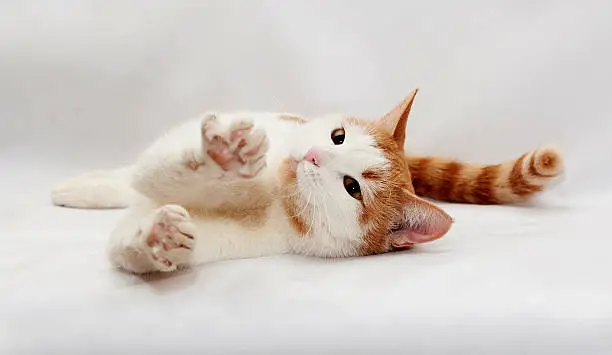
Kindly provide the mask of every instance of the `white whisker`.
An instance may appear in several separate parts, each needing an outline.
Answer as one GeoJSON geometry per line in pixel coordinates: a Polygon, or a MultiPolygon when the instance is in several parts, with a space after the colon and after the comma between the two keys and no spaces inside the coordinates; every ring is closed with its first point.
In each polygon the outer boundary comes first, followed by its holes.
{"type": "Polygon", "coordinates": [[[301,211],[296,213],[296,215],[292,217],[300,217],[304,215],[304,214],[308,208],[310,204],[311,198],[311,193],[309,193],[308,197],[304,206],[303,206],[301,211]]]}

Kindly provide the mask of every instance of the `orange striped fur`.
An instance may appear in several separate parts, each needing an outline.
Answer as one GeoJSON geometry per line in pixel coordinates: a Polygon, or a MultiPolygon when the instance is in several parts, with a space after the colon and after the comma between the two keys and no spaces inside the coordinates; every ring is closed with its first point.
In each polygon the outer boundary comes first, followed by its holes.
{"type": "Polygon", "coordinates": [[[390,227],[403,216],[408,206],[412,206],[410,214],[423,214],[427,223],[411,226],[417,229],[426,230],[433,236],[431,240],[441,237],[447,232],[451,225],[452,219],[448,214],[438,207],[416,196],[411,181],[411,176],[408,162],[405,158],[404,151],[405,134],[397,133],[405,131],[405,123],[401,123],[402,118],[405,122],[417,90],[415,90],[397,107],[380,121],[368,121],[352,117],[345,118],[345,123],[365,127],[374,140],[376,147],[380,149],[390,163],[385,170],[368,169],[361,174],[365,179],[378,180],[381,184],[372,187],[372,196],[365,195],[362,213],[360,217],[360,222],[365,231],[363,242],[360,249],[362,255],[367,255],[383,253],[395,249],[389,237],[390,227]]]}
{"type": "Polygon", "coordinates": [[[542,190],[558,176],[563,172],[563,160],[561,155],[555,148],[543,147],[524,154],[514,160],[494,165],[481,165],[463,162],[440,157],[428,157],[406,156],[409,166],[413,185],[417,195],[443,201],[463,203],[481,204],[485,205],[515,203],[526,201],[542,190]]]}
{"type": "MultiPolygon", "coordinates": [[[[410,247],[416,243],[430,242],[446,235],[453,222],[452,217],[436,205],[421,198],[427,197],[442,201],[479,204],[502,204],[526,201],[542,190],[559,176],[563,169],[562,156],[555,148],[543,147],[525,154],[514,160],[494,165],[480,165],[439,157],[422,157],[407,155],[404,149],[406,124],[417,89],[392,110],[377,120],[365,120],[354,117],[344,117],[342,127],[359,126],[373,139],[373,144],[385,157],[388,164],[368,168],[361,172],[361,177],[369,182],[368,189],[364,189],[358,219],[362,234],[359,247],[359,255],[377,254],[410,247]]],[[[288,158],[279,168],[280,193],[283,198],[283,207],[293,228],[299,236],[314,239],[312,223],[304,219],[306,209],[300,205],[300,196],[297,192],[297,176],[292,160],[288,158]]],[[[285,116],[281,119],[298,122],[291,116],[285,116]]]]}

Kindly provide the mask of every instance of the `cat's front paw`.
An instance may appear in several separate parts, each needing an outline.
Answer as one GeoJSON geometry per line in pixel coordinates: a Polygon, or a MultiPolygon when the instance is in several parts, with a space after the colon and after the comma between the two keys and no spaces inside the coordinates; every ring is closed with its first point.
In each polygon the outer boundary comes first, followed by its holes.
{"type": "Polygon", "coordinates": [[[246,119],[236,119],[228,127],[220,122],[215,115],[209,114],[202,120],[202,135],[206,152],[215,162],[215,163],[225,171],[234,173],[240,177],[245,178],[252,178],[258,175],[266,166],[266,161],[265,156],[268,149],[268,139],[264,130],[258,129],[254,129],[252,120],[246,119]]]}
{"type": "Polygon", "coordinates": [[[183,207],[176,205],[165,205],[156,210],[153,218],[152,225],[147,228],[148,232],[143,235],[143,242],[145,251],[157,270],[166,272],[175,270],[178,266],[182,266],[188,264],[195,244],[195,226],[191,223],[189,214],[183,207]]]}

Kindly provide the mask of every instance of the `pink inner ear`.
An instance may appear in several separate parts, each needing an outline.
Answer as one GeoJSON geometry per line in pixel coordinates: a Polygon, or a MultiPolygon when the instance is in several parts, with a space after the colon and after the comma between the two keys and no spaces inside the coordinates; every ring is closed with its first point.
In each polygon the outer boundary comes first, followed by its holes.
{"type": "Polygon", "coordinates": [[[402,225],[400,229],[393,231],[390,236],[391,240],[393,246],[399,248],[409,247],[415,244],[431,242],[445,235],[448,231],[452,223],[452,218],[442,210],[436,206],[415,196],[415,199],[408,204],[404,216],[406,220],[402,225]]]}
{"type": "Polygon", "coordinates": [[[400,248],[409,247],[415,244],[426,243],[437,239],[443,236],[447,231],[438,232],[438,233],[425,234],[408,230],[409,229],[403,229],[395,232],[391,235],[392,239],[392,243],[394,247],[400,248]]]}

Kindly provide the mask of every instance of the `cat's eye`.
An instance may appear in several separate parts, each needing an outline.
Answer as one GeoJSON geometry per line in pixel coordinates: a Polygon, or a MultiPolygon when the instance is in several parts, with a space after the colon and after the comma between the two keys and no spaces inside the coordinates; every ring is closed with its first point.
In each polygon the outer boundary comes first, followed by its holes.
{"type": "Polygon", "coordinates": [[[344,176],[343,181],[343,182],[345,189],[350,196],[358,200],[362,200],[362,195],[359,184],[356,180],[349,176],[344,176]]]}
{"type": "Polygon", "coordinates": [[[344,142],[345,138],[345,131],[343,128],[339,128],[332,131],[331,138],[334,144],[336,145],[340,145],[344,142]]]}

